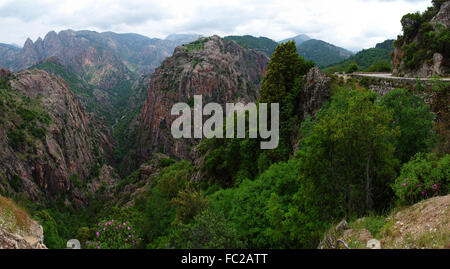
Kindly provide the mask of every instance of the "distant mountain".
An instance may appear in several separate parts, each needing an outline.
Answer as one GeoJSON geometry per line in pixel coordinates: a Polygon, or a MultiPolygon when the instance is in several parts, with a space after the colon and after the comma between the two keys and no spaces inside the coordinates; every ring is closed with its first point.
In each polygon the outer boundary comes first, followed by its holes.
{"type": "Polygon", "coordinates": [[[300,34],[300,35],[280,41],[278,42],[280,43],[284,43],[288,41],[295,41],[297,45],[299,45],[306,41],[310,40],[311,38],[309,36],[302,34],[300,34]]]}
{"type": "Polygon", "coordinates": [[[93,31],[80,31],[66,30],[58,33],[51,31],[43,39],[39,38],[34,42],[28,38],[22,49],[7,45],[0,45],[0,66],[15,71],[31,67],[46,70],[70,81],[76,77],[79,81],[72,83],[73,91],[79,95],[89,111],[95,112],[106,120],[109,126],[113,125],[120,114],[119,105],[133,94],[132,87],[139,76],[153,72],[166,57],[170,56],[178,45],[196,40],[199,36],[191,35],[171,35],[168,40],[150,38],[137,34],[119,34],[111,32],[100,33],[93,31]]]}
{"type": "Polygon", "coordinates": [[[278,45],[279,44],[271,39],[264,37],[255,37],[250,35],[246,35],[244,36],[228,36],[224,38],[225,40],[229,41],[233,40],[241,46],[245,48],[251,48],[256,50],[265,54],[269,57],[273,54],[275,50],[278,45]]]}
{"type": "Polygon", "coordinates": [[[314,39],[310,39],[300,44],[297,44],[297,49],[299,54],[306,59],[314,62],[321,67],[336,63],[351,57],[353,53],[343,48],[341,48],[323,41],[314,39]]]}
{"type": "Polygon", "coordinates": [[[16,69],[18,65],[17,60],[20,54],[21,50],[21,49],[12,45],[0,43],[0,66],[7,67],[13,67],[10,69],[16,69]]]}
{"type": "Polygon", "coordinates": [[[379,43],[373,48],[362,50],[346,60],[334,65],[327,67],[327,70],[334,72],[339,72],[344,71],[349,64],[355,62],[363,71],[367,69],[375,63],[381,61],[386,62],[390,64],[391,53],[393,52],[394,48],[394,40],[386,40],[385,42],[379,43]]]}
{"type": "MultiPolygon", "coordinates": [[[[62,63],[66,65],[74,63],[73,59],[78,57],[87,51],[113,55],[132,72],[141,73],[148,73],[153,71],[167,56],[171,55],[175,47],[186,42],[191,42],[197,39],[197,37],[184,36],[182,40],[178,39],[170,40],[163,40],[155,38],[150,38],[136,34],[119,34],[111,32],[100,33],[93,31],[80,31],[66,30],[58,33],[51,31],[43,39],[39,38],[34,42],[28,39],[20,50],[20,54],[16,62],[16,66],[9,66],[5,63],[3,67],[16,71],[19,69],[25,69],[49,57],[54,56],[58,57],[62,63]]],[[[8,49],[13,50],[17,52],[17,48],[9,45],[8,49]]]]}

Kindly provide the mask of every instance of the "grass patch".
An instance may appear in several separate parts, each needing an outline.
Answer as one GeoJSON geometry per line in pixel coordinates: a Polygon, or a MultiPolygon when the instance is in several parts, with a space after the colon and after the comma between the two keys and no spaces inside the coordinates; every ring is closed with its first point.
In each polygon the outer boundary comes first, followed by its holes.
{"type": "Polygon", "coordinates": [[[16,232],[20,230],[23,231],[29,231],[30,227],[30,219],[26,211],[20,208],[11,200],[4,197],[0,196],[0,226],[9,232],[16,232]]]}

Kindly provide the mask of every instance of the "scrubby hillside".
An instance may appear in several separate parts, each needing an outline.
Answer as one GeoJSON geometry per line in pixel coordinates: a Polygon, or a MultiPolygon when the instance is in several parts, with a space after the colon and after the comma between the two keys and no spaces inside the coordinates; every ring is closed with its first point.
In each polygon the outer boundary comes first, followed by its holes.
{"type": "Polygon", "coordinates": [[[327,67],[326,70],[333,73],[336,72],[346,72],[351,64],[355,63],[361,71],[378,72],[389,72],[392,70],[391,59],[391,55],[394,49],[393,42],[394,44],[394,40],[386,40],[385,42],[379,43],[373,48],[363,50],[357,53],[346,60],[338,64],[327,67]]]}

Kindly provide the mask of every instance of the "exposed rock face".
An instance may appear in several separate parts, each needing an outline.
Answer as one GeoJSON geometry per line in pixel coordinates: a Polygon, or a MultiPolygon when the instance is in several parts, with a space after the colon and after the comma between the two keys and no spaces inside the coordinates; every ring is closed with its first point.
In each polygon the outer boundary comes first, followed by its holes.
{"type": "Polygon", "coordinates": [[[160,152],[179,158],[188,158],[190,145],[195,145],[198,141],[184,139],[180,140],[173,139],[170,132],[171,124],[177,118],[170,115],[172,106],[179,102],[190,103],[195,95],[203,95],[203,104],[211,102],[222,104],[239,101],[245,103],[257,101],[262,78],[265,73],[269,59],[265,55],[249,49],[242,48],[233,41],[228,42],[217,36],[209,37],[202,39],[192,44],[176,48],[173,56],[166,59],[153,75],[149,86],[147,100],[141,114],[140,132],[138,138],[140,148],[138,149],[141,162],[150,159],[153,153],[160,152]]]}
{"type": "MultiPolygon", "coordinates": [[[[87,113],[70,89],[66,82],[40,70],[27,70],[15,74],[8,80],[11,86],[9,90],[3,90],[0,101],[3,105],[0,111],[0,174],[0,189],[3,193],[20,192],[26,192],[31,200],[40,200],[49,195],[61,193],[69,193],[76,194],[75,190],[84,185],[89,178],[96,178],[98,169],[107,161],[111,159],[112,145],[109,132],[93,115],[87,113]]],[[[84,195],[80,193],[76,199],[82,200],[84,195]]]]}
{"type": "Polygon", "coordinates": [[[302,110],[303,118],[308,115],[315,117],[316,111],[321,109],[322,105],[325,101],[329,101],[331,97],[330,87],[331,79],[317,67],[314,67],[308,72],[303,81],[304,85],[301,97],[302,110]]]}
{"type": "Polygon", "coordinates": [[[436,15],[431,21],[433,24],[437,24],[438,23],[443,24],[446,28],[450,27],[450,1],[447,1],[442,4],[440,9],[438,13],[436,15]]]}

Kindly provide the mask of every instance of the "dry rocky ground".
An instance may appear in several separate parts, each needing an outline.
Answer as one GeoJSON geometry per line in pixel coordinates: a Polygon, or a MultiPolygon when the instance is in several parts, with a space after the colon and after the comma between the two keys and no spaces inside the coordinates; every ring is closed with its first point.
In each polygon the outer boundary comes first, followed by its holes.
{"type": "Polygon", "coordinates": [[[359,219],[348,224],[344,221],[329,231],[324,239],[318,248],[336,248],[337,241],[339,241],[337,248],[345,248],[344,243],[351,249],[372,248],[368,242],[374,239],[380,244],[381,249],[450,249],[450,195],[440,197],[436,197],[422,201],[414,205],[408,207],[396,209],[388,217],[376,216],[371,216],[359,219]]]}

